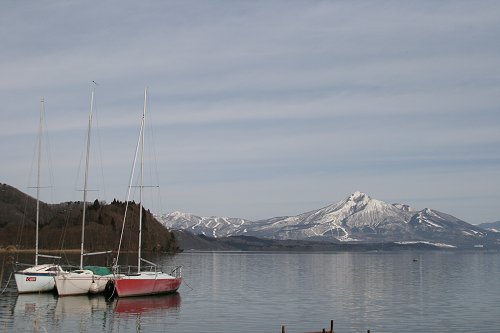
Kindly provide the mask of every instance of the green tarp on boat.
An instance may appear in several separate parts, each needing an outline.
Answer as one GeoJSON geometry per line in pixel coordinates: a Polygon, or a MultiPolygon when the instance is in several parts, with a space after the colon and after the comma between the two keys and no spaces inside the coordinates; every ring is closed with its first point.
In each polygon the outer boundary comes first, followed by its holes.
{"type": "Polygon", "coordinates": [[[96,275],[105,276],[103,275],[108,275],[112,274],[112,272],[110,268],[101,266],[86,266],[83,268],[91,271],[96,275]]]}

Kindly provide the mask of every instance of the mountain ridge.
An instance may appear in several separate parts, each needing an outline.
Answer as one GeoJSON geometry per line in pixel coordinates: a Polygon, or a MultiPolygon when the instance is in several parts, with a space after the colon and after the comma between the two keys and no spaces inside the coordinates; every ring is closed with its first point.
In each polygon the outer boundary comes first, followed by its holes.
{"type": "Polygon", "coordinates": [[[497,222],[493,222],[483,223],[479,224],[478,226],[484,229],[494,232],[500,233],[500,221],[495,221],[497,222]]]}
{"type": "Polygon", "coordinates": [[[202,234],[206,236],[216,238],[236,236],[248,236],[278,240],[300,240],[347,243],[413,242],[430,242],[446,244],[457,247],[492,246],[500,246],[499,235],[492,232],[470,224],[451,215],[429,208],[414,210],[407,204],[388,204],[380,200],[374,199],[362,192],[356,191],[339,202],[314,210],[293,216],[276,217],[254,221],[239,218],[217,217],[199,217],[193,214],[177,212],[163,215],[158,218],[166,227],[176,230],[186,230],[194,234],[202,234]]]}

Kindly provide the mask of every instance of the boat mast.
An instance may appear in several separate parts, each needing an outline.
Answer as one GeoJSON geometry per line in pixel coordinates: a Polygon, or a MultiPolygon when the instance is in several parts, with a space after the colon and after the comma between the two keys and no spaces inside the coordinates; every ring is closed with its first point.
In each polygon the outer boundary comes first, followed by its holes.
{"type": "MultiPolygon", "coordinates": [[[[144,116],[141,121],[140,130],[137,141],[133,162],[131,171],[130,173],[128,189],[127,193],[127,197],[123,219],[122,228],[120,236],[120,239],[118,247],[117,255],[115,259],[115,268],[119,267],[118,266],[119,258],[121,250],[121,245],[122,245],[125,226],[128,210],[131,194],[132,185],[134,178],[137,161],[138,155],[140,151],[142,137],[144,118],[144,116]]],[[[140,263],[140,258],[139,261],[140,263]]]]}
{"type": "Polygon", "coordinates": [[[139,210],[139,224],[138,247],[138,274],[141,270],[141,254],[142,232],[142,222],[143,216],[142,212],[143,202],[143,185],[144,163],[144,146],[145,118],[147,106],[147,86],[144,92],[144,103],[142,119],[141,128],[141,155],[140,178],[140,187],[139,210]]]}
{"type": "Polygon", "coordinates": [[[91,101],[89,118],[88,125],[87,137],[86,146],[86,157],[85,168],[84,185],[83,194],[84,192],[83,201],[82,226],[81,246],[80,257],[80,269],[83,269],[84,245],[84,236],[86,212],[87,194],[88,170],[89,166],[90,152],[90,146],[91,130],[92,118],[94,103],[94,98],[95,88],[93,88],[91,95],[91,101]]]}
{"type": "Polygon", "coordinates": [[[42,135],[43,126],[44,104],[44,98],[41,99],[40,116],[39,130],[38,139],[38,161],[37,170],[36,203],[36,233],[35,256],[35,265],[38,265],[39,241],[39,218],[40,202],[39,198],[40,194],[40,183],[41,161],[42,135]]]}

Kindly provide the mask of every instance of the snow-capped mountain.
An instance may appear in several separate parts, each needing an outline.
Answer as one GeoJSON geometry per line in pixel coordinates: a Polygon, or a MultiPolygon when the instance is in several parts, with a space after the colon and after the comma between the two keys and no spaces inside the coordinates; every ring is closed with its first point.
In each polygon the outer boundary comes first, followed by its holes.
{"type": "Polygon", "coordinates": [[[218,217],[200,217],[189,213],[175,212],[163,215],[158,218],[159,221],[164,224],[167,228],[177,230],[186,230],[196,235],[201,234],[215,238],[235,235],[244,232],[247,224],[251,224],[252,222],[248,220],[238,218],[218,217]]]}
{"type": "Polygon", "coordinates": [[[410,206],[402,204],[388,204],[382,201],[374,199],[361,192],[355,192],[342,201],[317,210],[304,213],[296,216],[278,217],[254,222],[242,219],[213,217],[207,218],[176,212],[159,217],[167,228],[182,230],[187,230],[195,234],[202,234],[213,237],[244,235],[281,240],[289,239],[298,240],[316,240],[338,242],[380,242],[425,241],[440,242],[455,245],[472,245],[487,243],[497,243],[498,241],[492,233],[447,214],[428,208],[418,211],[413,210],[410,206]]]}
{"type": "Polygon", "coordinates": [[[500,233],[500,221],[495,221],[497,222],[485,223],[479,224],[478,226],[489,231],[493,232],[500,233]]]}
{"type": "Polygon", "coordinates": [[[261,226],[256,230],[252,230],[256,236],[278,239],[332,239],[342,241],[358,241],[363,239],[362,235],[393,234],[402,234],[408,231],[408,223],[410,216],[403,210],[393,205],[388,205],[381,201],[373,199],[361,192],[355,192],[344,200],[332,205],[296,216],[270,219],[256,222],[261,226]]]}

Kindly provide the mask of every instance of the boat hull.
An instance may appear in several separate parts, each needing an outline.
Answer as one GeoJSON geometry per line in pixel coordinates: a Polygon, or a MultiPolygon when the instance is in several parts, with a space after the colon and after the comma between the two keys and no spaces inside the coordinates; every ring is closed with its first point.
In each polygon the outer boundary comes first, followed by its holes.
{"type": "Polygon", "coordinates": [[[125,297],[173,293],[177,291],[182,282],[182,278],[177,278],[165,273],[157,272],[141,272],[141,273],[130,275],[126,275],[114,280],[115,290],[118,297],[125,297]]]}
{"type": "Polygon", "coordinates": [[[57,292],[59,296],[80,295],[89,293],[90,288],[93,281],[94,275],[92,271],[88,270],[75,270],[77,271],[65,272],[61,273],[55,276],[55,283],[57,292]]]}
{"type": "Polygon", "coordinates": [[[53,291],[55,287],[55,283],[54,278],[58,271],[62,271],[61,267],[57,265],[49,265],[46,264],[42,265],[38,265],[22,270],[14,272],[17,289],[19,294],[28,293],[49,292],[53,291]]]}

